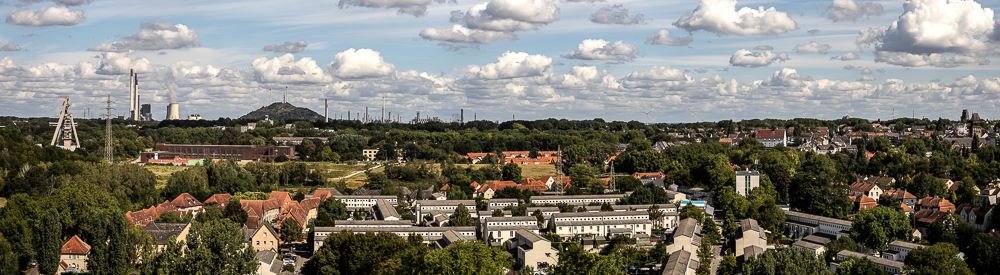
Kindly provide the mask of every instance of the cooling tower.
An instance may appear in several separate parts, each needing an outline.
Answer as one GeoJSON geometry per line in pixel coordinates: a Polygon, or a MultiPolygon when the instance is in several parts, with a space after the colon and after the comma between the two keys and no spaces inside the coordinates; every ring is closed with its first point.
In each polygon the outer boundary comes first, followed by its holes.
{"type": "Polygon", "coordinates": [[[167,108],[167,111],[166,120],[179,120],[179,105],[176,103],[170,103],[167,108]]]}

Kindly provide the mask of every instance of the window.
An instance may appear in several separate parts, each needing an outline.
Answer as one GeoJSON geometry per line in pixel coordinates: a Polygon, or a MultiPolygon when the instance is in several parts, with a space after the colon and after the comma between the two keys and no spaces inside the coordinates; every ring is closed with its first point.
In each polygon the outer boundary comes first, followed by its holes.
{"type": "Polygon", "coordinates": [[[263,237],[267,237],[267,232],[264,232],[263,235],[263,237]]]}
{"type": "Polygon", "coordinates": [[[260,241],[256,241],[256,245],[260,245],[260,241]]]}

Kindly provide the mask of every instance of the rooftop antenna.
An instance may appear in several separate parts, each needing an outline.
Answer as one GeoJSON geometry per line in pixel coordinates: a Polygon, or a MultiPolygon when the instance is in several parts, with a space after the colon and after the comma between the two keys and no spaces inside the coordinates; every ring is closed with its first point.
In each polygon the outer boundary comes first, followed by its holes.
{"type": "Polygon", "coordinates": [[[107,101],[104,102],[107,103],[106,111],[107,109],[106,118],[106,131],[105,154],[105,158],[108,163],[113,163],[112,157],[113,153],[112,128],[111,123],[112,115],[111,110],[115,109],[111,107],[112,102],[110,99],[110,95],[109,93],[107,101]]]}

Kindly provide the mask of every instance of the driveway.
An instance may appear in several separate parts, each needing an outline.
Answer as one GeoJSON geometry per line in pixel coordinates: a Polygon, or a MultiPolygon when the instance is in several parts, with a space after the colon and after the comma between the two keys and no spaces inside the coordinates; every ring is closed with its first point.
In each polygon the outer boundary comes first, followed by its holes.
{"type": "Polygon", "coordinates": [[[715,275],[717,270],[721,263],[722,258],[721,255],[722,249],[722,245],[713,245],[714,257],[712,260],[711,267],[711,275],[715,275]]]}

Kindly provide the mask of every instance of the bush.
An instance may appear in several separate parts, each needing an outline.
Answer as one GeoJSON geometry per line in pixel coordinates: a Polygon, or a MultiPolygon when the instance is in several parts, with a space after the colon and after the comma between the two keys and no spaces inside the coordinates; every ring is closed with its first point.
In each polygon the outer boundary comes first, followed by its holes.
{"type": "Polygon", "coordinates": [[[295,267],[292,265],[285,265],[282,267],[282,271],[295,272],[295,267]]]}

